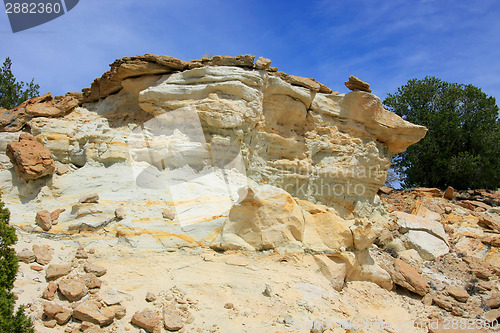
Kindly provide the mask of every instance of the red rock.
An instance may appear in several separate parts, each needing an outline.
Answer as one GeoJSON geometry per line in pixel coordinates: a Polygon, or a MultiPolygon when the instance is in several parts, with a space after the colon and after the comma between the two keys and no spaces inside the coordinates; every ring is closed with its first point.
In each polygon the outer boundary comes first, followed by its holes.
{"type": "Polygon", "coordinates": [[[50,212],[46,210],[42,210],[37,212],[35,219],[36,224],[45,231],[49,231],[52,227],[52,221],[50,212]]]}
{"type": "Polygon", "coordinates": [[[36,140],[31,134],[23,132],[20,136],[18,141],[9,143],[7,147],[6,154],[9,158],[19,176],[25,180],[31,180],[53,174],[55,170],[55,163],[52,157],[50,150],[36,140]]]}
{"type": "Polygon", "coordinates": [[[46,271],[46,276],[47,280],[54,280],[67,275],[71,272],[72,266],[71,264],[53,264],[49,265],[46,271]]]}
{"type": "Polygon", "coordinates": [[[42,246],[37,245],[33,245],[33,252],[35,253],[35,257],[36,257],[35,261],[41,265],[47,265],[52,259],[53,253],[54,251],[50,246],[46,245],[40,245],[42,246]]]}
{"type": "Polygon", "coordinates": [[[83,298],[88,292],[88,290],[84,281],[80,279],[63,279],[58,284],[59,290],[61,294],[65,296],[68,301],[72,302],[77,301],[83,298]]]}
{"type": "Polygon", "coordinates": [[[64,309],[62,306],[57,304],[47,302],[43,304],[44,311],[43,313],[45,317],[49,319],[53,319],[57,313],[59,313],[63,311],[64,309]]]}
{"type": "Polygon", "coordinates": [[[110,324],[114,321],[115,313],[107,308],[99,308],[98,304],[91,300],[86,300],[79,303],[76,307],[73,312],[73,317],[79,320],[89,322],[101,326],[105,326],[110,324]]]}
{"type": "Polygon", "coordinates": [[[48,285],[44,291],[41,297],[44,299],[49,300],[54,300],[55,296],[55,292],[56,293],[58,288],[57,284],[53,281],[50,281],[48,285]]]}
{"type": "Polygon", "coordinates": [[[152,333],[158,325],[159,324],[161,319],[160,318],[155,312],[149,309],[145,309],[145,310],[139,312],[139,311],[134,314],[132,318],[131,323],[139,327],[144,329],[148,332],[152,333]]]}
{"type": "Polygon", "coordinates": [[[64,209],[59,208],[51,212],[50,215],[52,222],[53,225],[55,220],[56,221],[57,221],[61,213],[62,213],[66,210],[64,209]]]}

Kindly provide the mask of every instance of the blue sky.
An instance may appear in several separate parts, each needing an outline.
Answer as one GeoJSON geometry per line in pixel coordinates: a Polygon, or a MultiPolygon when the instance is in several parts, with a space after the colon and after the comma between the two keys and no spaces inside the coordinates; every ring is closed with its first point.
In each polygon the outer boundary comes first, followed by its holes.
{"type": "Polygon", "coordinates": [[[88,87],[95,78],[100,76],[116,58],[147,53],[166,54],[185,60],[196,59],[207,53],[228,55],[251,54],[272,59],[272,64],[287,73],[314,78],[342,93],[347,92],[344,83],[350,75],[355,75],[372,85],[373,92],[382,98],[412,78],[422,78],[429,74],[447,81],[474,84],[500,101],[500,1],[494,0],[465,1],[461,0],[371,0],[264,1],[124,0],[82,0],[73,10],[59,18],[36,28],[13,34],[3,9],[0,13],[0,60],[10,57],[13,62],[13,72],[18,79],[28,81],[32,78],[41,85],[40,93],[50,91],[55,95],[88,87]]]}

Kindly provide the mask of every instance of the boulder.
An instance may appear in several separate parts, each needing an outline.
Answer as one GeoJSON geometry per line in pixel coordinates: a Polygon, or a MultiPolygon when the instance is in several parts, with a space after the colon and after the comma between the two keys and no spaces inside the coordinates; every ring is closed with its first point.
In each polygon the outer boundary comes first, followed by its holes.
{"type": "Polygon", "coordinates": [[[448,287],[446,290],[450,296],[451,296],[457,300],[458,301],[463,303],[467,302],[468,299],[470,295],[468,293],[464,288],[454,287],[448,287]]]}
{"type": "Polygon", "coordinates": [[[443,195],[444,198],[448,200],[453,200],[455,197],[455,191],[453,187],[448,187],[445,191],[443,195]]]}
{"type": "Polygon", "coordinates": [[[349,78],[349,80],[345,82],[345,86],[349,89],[353,91],[359,90],[360,91],[364,91],[370,93],[372,92],[370,88],[370,84],[367,83],[362,81],[356,77],[351,75],[349,78]]]}
{"type": "Polygon", "coordinates": [[[397,223],[400,229],[399,229],[401,233],[406,233],[411,230],[416,231],[423,231],[440,239],[446,242],[446,234],[442,224],[439,222],[403,212],[397,211],[396,213],[397,219],[397,223]]]}
{"type": "Polygon", "coordinates": [[[41,297],[44,299],[52,301],[55,297],[55,295],[58,289],[58,286],[54,281],[50,281],[48,285],[44,291],[41,297]]]}
{"type": "Polygon", "coordinates": [[[114,321],[115,313],[107,308],[100,308],[97,303],[91,300],[85,300],[79,303],[78,303],[73,312],[73,317],[79,320],[89,322],[101,326],[105,326],[110,324],[114,321]]]}
{"type": "Polygon", "coordinates": [[[167,331],[177,331],[181,330],[184,326],[183,321],[182,323],[182,318],[179,312],[175,307],[176,306],[168,306],[163,308],[163,318],[164,326],[167,331]]]}
{"type": "Polygon", "coordinates": [[[82,275],[80,278],[84,281],[87,288],[90,289],[101,288],[103,281],[95,276],[95,275],[91,273],[89,273],[82,275]]]}
{"type": "Polygon", "coordinates": [[[271,60],[263,57],[259,57],[255,63],[255,67],[260,70],[266,70],[270,67],[271,63],[271,60]]]}
{"type": "Polygon", "coordinates": [[[50,212],[46,210],[42,210],[37,212],[35,219],[36,224],[41,227],[43,231],[49,231],[52,227],[52,221],[50,212]]]}
{"type": "Polygon", "coordinates": [[[416,230],[411,230],[403,236],[405,242],[408,247],[415,249],[424,260],[433,260],[438,257],[445,255],[449,252],[449,248],[447,244],[441,239],[430,234],[424,231],[416,230]]]}
{"type": "Polygon", "coordinates": [[[131,323],[147,331],[148,332],[152,333],[161,321],[160,317],[153,311],[149,309],[144,309],[146,310],[136,312],[133,316],[131,320],[131,323]]]}
{"type": "Polygon", "coordinates": [[[55,168],[55,163],[49,150],[42,144],[36,141],[36,139],[31,134],[22,132],[17,142],[12,142],[8,144],[6,154],[9,158],[19,176],[25,180],[31,180],[54,174],[55,168]]]}
{"type": "Polygon", "coordinates": [[[421,296],[425,296],[430,288],[427,282],[417,270],[410,265],[399,259],[395,259],[393,266],[393,270],[389,270],[391,275],[394,283],[408,290],[421,296]]]}
{"type": "Polygon", "coordinates": [[[71,272],[72,266],[71,262],[67,264],[51,264],[47,267],[46,274],[46,279],[49,280],[54,280],[67,275],[71,272]]]}
{"type": "Polygon", "coordinates": [[[33,245],[33,247],[32,248],[36,258],[36,262],[41,265],[45,265],[49,264],[52,259],[54,251],[50,246],[46,245],[33,245]]]}
{"type": "Polygon", "coordinates": [[[48,319],[53,319],[57,313],[64,311],[64,309],[61,305],[53,303],[47,302],[46,301],[43,305],[43,315],[48,319]]]}
{"type": "Polygon", "coordinates": [[[17,256],[19,260],[20,261],[28,264],[34,262],[36,258],[35,253],[32,251],[26,248],[24,249],[18,253],[17,252],[17,256]]]}
{"type": "Polygon", "coordinates": [[[87,273],[91,273],[98,277],[100,277],[106,273],[106,268],[90,263],[85,263],[84,268],[85,272],[87,273]]]}
{"type": "Polygon", "coordinates": [[[77,301],[83,298],[89,292],[84,281],[80,279],[64,279],[58,282],[58,287],[61,294],[65,296],[68,301],[73,302],[77,301]]]}

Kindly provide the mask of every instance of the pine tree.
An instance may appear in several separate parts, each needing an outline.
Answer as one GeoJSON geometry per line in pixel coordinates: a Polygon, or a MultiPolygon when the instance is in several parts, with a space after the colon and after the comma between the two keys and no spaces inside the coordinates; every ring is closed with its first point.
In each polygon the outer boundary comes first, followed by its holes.
{"type": "Polygon", "coordinates": [[[33,78],[29,84],[22,82],[24,81],[17,82],[11,70],[12,62],[10,58],[6,58],[0,70],[0,107],[11,109],[29,99],[39,95],[39,85],[34,83],[33,78]]]}

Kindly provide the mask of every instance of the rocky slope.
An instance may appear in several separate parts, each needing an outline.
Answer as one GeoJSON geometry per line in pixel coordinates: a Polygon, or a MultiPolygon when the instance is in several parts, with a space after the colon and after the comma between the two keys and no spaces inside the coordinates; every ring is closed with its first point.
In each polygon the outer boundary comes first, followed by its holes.
{"type": "MultiPolygon", "coordinates": [[[[170,57],[147,55],[116,60],[109,71],[82,92],[53,97],[50,93],[3,112],[0,118],[0,147],[7,154],[0,154],[0,186],[20,238],[17,251],[24,262],[16,287],[20,303],[28,304],[39,331],[87,332],[145,330],[247,332],[310,331],[314,320],[349,319],[392,320],[397,316],[403,322],[426,322],[439,317],[437,308],[428,306],[449,295],[434,289],[419,266],[449,256],[451,246],[445,215],[424,205],[416,210],[397,207],[397,200],[385,203],[399,212],[389,214],[377,193],[385,180],[391,156],[423,138],[427,129],[409,123],[384,109],[379,98],[369,93],[369,85],[352,76],[345,85],[354,91],[342,95],[311,79],[285,74],[270,66],[270,60],[246,55],[234,57],[221,56],[187,62],[170,57]],[[399,285],[420,296],[391,292],[399,285]],[[370,294],[378,295],[378,302],[369,312],[370,294]]],[[[487,212],[474,212],[490,227],[498,224],[498,210],[483,206],[487,212]]],[[[496,234],[478,255],[495,259],[496,234]]],[[[495,260],[489,260],[491,290],[495,290],[495,260]]],[[[468,307],[459,313],[454,303],[449,304],[454,315],[470,318],[468,307]]],[[[465,209],[476,208],[474,200],[469,200],[465,209]]],[[[399,332],[403,330],[384,328],[379,331],[399,332]]],[[[321,332],[317,321],[313,332],[321,332]]]]}

